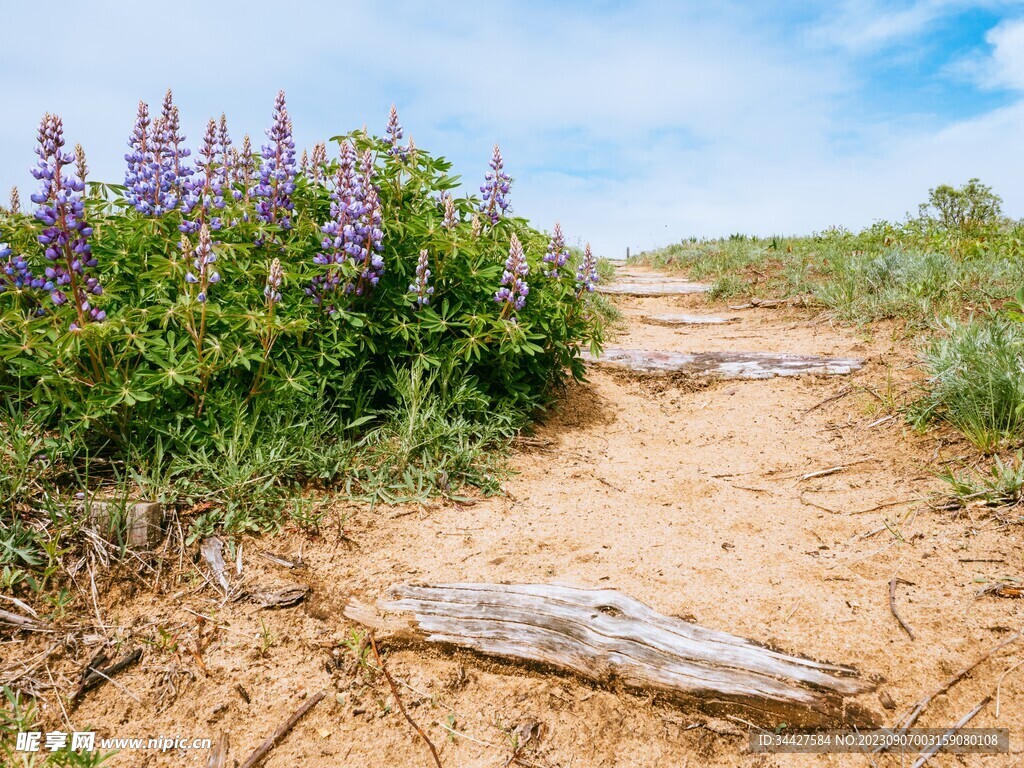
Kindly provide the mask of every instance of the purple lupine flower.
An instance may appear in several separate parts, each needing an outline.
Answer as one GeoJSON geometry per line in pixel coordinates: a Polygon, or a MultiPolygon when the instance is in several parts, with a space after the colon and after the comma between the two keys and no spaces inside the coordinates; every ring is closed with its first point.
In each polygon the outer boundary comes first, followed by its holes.
{"type": "Polygon", "coordinates": [[[309,156],[307,150],[304,149],[300,157],[299,164],[299,170],[300,174],[304,175],[308,175],[309,171],[309,156]]]}
{"type": "Polygon", "coordinates": [[[271,142],[262,146],[263,163],[260,169],[260,180],[254,191],[255,196],[260,199],[257,206],[258,217],[265,222],[279,225],[284,229],[290,229],[292,225],[291,215],[294,207],[291,198],[295,188],[295,146],[292,136],[292,124],[287,111],[284,90],[278,92],[275,104],[274,123],[266,133],[271,142]]]}
{"type": "Polygon", "coordinates": [[[84,189],[88,173],[87,161],[84,149],[80,143],[76,143],[74,153],[77,179],[80,181],[84,189]]]}
{"type": "Polygon", "coordinates": [[[403,136],[403,129],[399,121],[396,105],[392,104],[390,111],[386,131],[390,146],[387,153],[399,159],[404,159],[408,151],[399,144],[403,136]]]}
{"type": "Polygon", "coordinates": [[[34,277],[26,260],[23,256],[13,254],[12,250],[7,243],[0,242],[0,294],[10,289],[33,288],[42,288],[45,282],[43,279],[34,277]]]}
{"type": "Polygon", "coordinates": [[[151,214],[152,187],[150,159],[150,143],[151,139],[149,109],[145,102],[139,101],[137,117],[128,141],[130,152],[123,156],[128,164],[125,176],[126,199],[139,212],[145,215],[151,214]]]}
{"type": "Polygon", "coordinates": [[[501,287],[495,294],[494,301],[503,304],[502,317],[511,314],[514,319],[515,313],[524,307],[529,290],[526,278],[529,272],[529,267],[521,244],[517,236],[513,234],[511,239],[509,253],[501,280],[501,287]]]}
{"type": "Polygon", "coordinates": [[[324,168],[327,162],[326,151],[326,146],[324,142],[317,142],[314,146],[310,159],[309,172],[313,183],[319,183],[325,174],[324,168]]]}
{"type": "Polygon", "coordinates": [[[185,137],[180,130],[180,117],[178,107],[173,104],[173,94],[169,88],[164,97],[162,112],[164,150],[166,154],[165,171],[170,190],[169,208],[173,209],[185,198],[187,182],[193,171],[186,162],[192,151],[184,145],[185,137]]]}
{"type": "Polygon", "coordinates": [[[20,196],[18,188],[15,185],[11,190],[9,199],[10,207],[10,213],[15,215],[20,214],[20,196]]]}
{"type": "Polygon", "coordinates": [[[153,120],[147,160],[149,169],[147,175],[151,188],[150,213],[155,216],[160,216],[176,207],[178,201],[176,194],[172,152],[169,147],[170,137],[166,121],[161,117],[153,120]]]}
{"type": "MultiPolygon", "coordinates": [[[[209,267],[218,259],[214,252],[208,223],[204,222],[200,225],[197,245],[193,252],[193,265],[194,271],[187,272],[185,278],[186,282],[197,286],[199,291],[195,298],[201,303],[207,300],[210,285],[220,282],[220,274],[209,267]]],[[[187,247],[187,240],[183,240],[183,246],[187,247]]]]}
{"type": "Polygon", "coordinates": [[[565,266],[569,259],[570,255],[565,243],[563,234],[559,223],[555,222],[553,233],[543,260],[549,266],[544,269],[545,276],[555,279],[560,277],[559,269],[565,266]]]}
{"type": "Polygon", "coordinates": [[[589,292],[594,292],[599,279],[597,271],[597,262],[592,252],[590,243],[586,243],[585,249],[583,258],[577,270],[576,279],[577,297],[581,295],[584,291],[589,292]]]}
{"type": "Polygon", "coordinates": [[[211,229],[220,230],[222,221],[214,214],[225,207],[220,169],[218,166],[219,144],[216,121],[211,118],[208,122],[196,164],[199,171],[188,183],[187,195],[182,202],[182,211],[184,215],[190,215],[198,208],[195,220],[183,220],[179,228],[184,234],[198,231],[204,222],[208,222],[211,229]]]}
{"type": "Polygon", "coordinates": [[[39,157],[36,167],[32,169],[33,176],[41,182],[40,191],[30,198],[39,206],[34,215],[45,226],[37,240],[45,248],[45,255],[50,264],[45,271],[45,281],[41,287],[48,291],[54,304],[63,306],[70,298],[74,303],[77,319],[70,327],[72,331],[79,330],[87,320],[99,322],[106,318],[105,312],[91,305],[90,297],[102,295],[103,289],[97,278],[88,271],[98,266],[88,241],[93,231],[86,220],[82,198],[84,183],[65,173],[65,167],[73,162],[72,156],[64,151],[63,125],[59,116],[47,114],[40,123],[36,152],[39,157]]]}
{"type": "Polygon", "coordinates": [[[448,192],[442,192],[444,209],[444,217],[441,225],[444,229],[451,230],[457,226],[458,222],[458,217],[454,200],[448,192]]]}
{"type": "Polygon", "coordinates": [[[270,265],[264,290],[264,297],[269,309],[282,300],[282,295],[280,291],[283,279],[283,272],[280,259],[275,257],[272,261],[270,265]]]}
{"type": "Polygon", "coordinates": [[[430,301],[430,297],[434,292],[434,287],[429,285],[429,281],[432,273],[428,267],[428,249],[422,249],[419,255],[416,271],[416,275],[414,283],[409,285],[408,291],[416,297],[416,302],[419,307],[429,305],[430,301]]]}
{"type": "Polygon", "coordinates": [[[483,198],[479,210],[490,218],[492,224],[496,224],[508,208],[507,195],[510,189],[511,179],[503,170],[503,159],[498,145],[495,143],[490,164],[491,171],[485,173],[485,184],[480,187],[483,198]]]}
{"type": "Polygon", "coordinates": [[[231,181],[232,155],[232,141],[229,134],[226,120],[226,116],[223,112],[219,121],[217,139],[219,158],[218,176],[222,189],[228,185],[231,181]]]}
{"type": "Polygon", "coordinates": [[[361,210],[360,193],[355,170],[355,151],[350,142],[342,142],[340,161],[335,174],[334,190],[331,194],[331,219],[320,228],[324,236],[321,243],[322,250],[312,259],[316,265],[329,267],[324,273],[315,276],[311,284],[305,291],[312,299],[314,304],[323,308],[331,314],[336,311],[334,307],[325,304],[327,297],[337,289],[341,278],[340,266],[349,258],[351,248],[358,247],[353,241],[358,237],[356,227],[361,210]]]}
{"type": "Polygon", "coordinates": [[[381,255],[383,234],[381,227],[382,217],[382,208],[377,188],[373,183],[374,170],[372,153],[367,149],[363,155],[361,163],[361,185],[355,197],[361,198],[359,209],[358,221],[352,241],[348,245],[349,252],[361,266],[359,280],[354,289],[356,295],[363,295],[376,287],[385,270],[384,262],[381,255]]]}
{"type": "MultiPolygon", "coordinates": [[[[247,204],[250,198],[255,167],[250,137],[246,133],[243,138],[241,151],[233,166],[233,180],[236,187],[233,191],[233,195],[236,200],[243,200],[247,204]]],[[[247,220],[248,214],[245,214],[247,220]]]]}

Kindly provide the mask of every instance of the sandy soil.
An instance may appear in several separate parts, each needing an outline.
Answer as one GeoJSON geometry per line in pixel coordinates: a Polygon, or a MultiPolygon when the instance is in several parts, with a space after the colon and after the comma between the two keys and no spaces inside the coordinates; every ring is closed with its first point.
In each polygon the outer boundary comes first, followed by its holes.
{"type": "MultiPolygon", "coordinates": [[[[147,646],[143,663],[87,696],[72,716],[75,726],[94,725],[105,735],[230,736],[232,758],[243,759],[308,696],[326,688],[329,696],[272,752],[266,766],[430,766],[429,751],[396,709],[384,681],[357,666],[340,608],[351,593],[372,604],[395,581],[550,581],[617,588],[663,612],[818,659],[853,665],[875,680],[896,709],[877,711],[889,723],[961,668],[1024,625],[1024,601],[975,596],[986,579],[1023,574],[1021,527],[1002,527],[982,510],[960,515],[930,508],[919,500],[943,489],[932,473],[937,462],[969,452],[951,436],[915,434],[897,417],[878,423],[913,382],[913,348],[882,326],[868,334],[789,308],[732,310],[697,296],[617,299],[627,324],[615,345],[681,351],[773,351],[867,358],[865,370],[848,377],[704,383],[593,372],[588,383],[573,387],[515,455],[507,496],[470,504],[442,503],[394,509],[343,509],[345,539],[329,524],[318,537],[296,532],[243,544],[243,583],[252,586],[297,579],[312,586],[312,596],[299,607],[265,612],[250,602],[224,603],[201,582],[167,587],[163,594],[124,586],[103,608],[104,620],[123,640],[154,639],[160,626],[178,643],[147,646]],[[639,316],[666,312],[717,313],[741,318],[732,324],[673,328],[643,324],[639,316]],[[290,572],[256,555],[263,548],[303,557],[309,568],[290,572]],[[899,573],[898,608],[917,637],[911,641],[890,613],[887,584],[899,573]],[[802,474],[842,465],[843,470],[802,481],[802,474]]],[[[623,691],[602,690],[573,679],[428,648],[383,648],[409,712],[437,744],[444,766],[505,766],[513,752],[511,734],[541,731],[518,752],[523,764],[539,766],[752,766],[871,765],[867,758],[849,755],[750,755],[746,747],[747,725],[623,691]]],[[[989,695],[1000,694],[971,724],[1011,728],[1011,755],[936,757],[931,765],[1013,766],[1024,761],[1024,667],[1002,674],[1024,660],[1024,640],[993,657],[925,710],[920,726],[947,727],[989,695]]],[[[136,750],[113,759],[114,766],[206,765],[206,751],[157,754],[136,750]]],[[[76,659],[58,659],[53,674],[70,689],[87,648],[76,659]]],[[[51,700],[45,714],[55,725],[63,719],[51,700]]],[[[901,765],[897,757],[882,757],[876,765],[901,765]]]]}

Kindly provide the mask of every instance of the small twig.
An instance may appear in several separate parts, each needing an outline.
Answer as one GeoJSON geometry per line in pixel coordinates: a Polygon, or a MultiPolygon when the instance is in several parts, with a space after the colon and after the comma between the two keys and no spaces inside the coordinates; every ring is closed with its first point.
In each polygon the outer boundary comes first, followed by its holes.
{"type": "MultiPolygon", "coordinates": [[[[976,668],[999,651],[1024,636],[1024,632],[1018,632],[982,655],[968,666],[958,672],[950,678],[940,687],[917,702],[913,709],[898,728],[894,729],[897,734],[902,735],[914,724],[933,699],[945,693],[976,668]]],[[[884,746],[874,751],[876,752],[884,751],[884,746]]]]}
{"type": "Polygon", "coordinates": [[[390,674],[386,668],[380,655],[373,634],[369,633],[370,644],[377,664],[387,680],[393,696],[401,712],[407,721],[425,742],[429,748],[437,768],[443,768],[437,750],[429,738],[408,713],[401,699],[396,685],[390,674]]]}
{"type": "Polygon", "coordinates": [[[816,410],[832,402],[839,400],[848,395],[852,392],[852,387],[848,385],[837,393],[821,401],[815,405],[803,411],[801,415],[807,415],[816,410]]]}
{"type": "MultiPolygon", "coordinates": [[[[992,697],[988,696],[973,709],[965,715],[951,728],[942,735],[945,737],[953,736],[956,733],[968,723],[991,701],[992,697]]],[[[920,768],[942,749],[942,741],[945,739],[940,739],[930,746],[912,766],[911,768],[920,768]]]]}
{"type": "Polygon", "coordinates": [[[915,639],[914,633],[898,612],[896,605],[896,587],[897,581],[908,583],[899,578],[894,574],[889,583],[889,606],[892,613],[902,628],[913,642],[915,639]]]}
{"type": "Polygon", "coordinates": [[[1000,676],[997,683],[996,692],[996,703],[995,716],[998,720],[1000,712],[1001,690],[1001,686],[1005,678],[1016,669],[1024,665],[1024,661],[1021,661],[1004,671],[1000,676]]]}
{"type": "Polygon", "coordinates": [[[848,512],[849,515],[863,514],[890,507],[919,502],[928,500],[924,497],[914,498],[881,503],[869,508],[848,512]]]}
{"type": "Polygon", "coordinates": [[[865,429],[870,429],[880,425],[889,421],[897,417],[893,414],[881,418],[874,421],[866,426],[865,429]]]}
{"type": "Polygon", "coordinates": [[[142,650],[137,648],[122,659],[101,670],[92,665],[71,698],[72,704],[76,703],[84,693],[106,682],[111,682],[137,701],[141,703],[137,697],[121,685],[112,680],[113,676],[136,663],[142,658],[142,650]]]}
{"type": "Polygon", "coordinates": [[[45,627],[36,619],[0,609],[0,625],[5,624],[16,627],[21,630],[39,632],[53,632],[45,627]]]}
{"type": "Polygon", "coordinates": [[[269,753],[295,726],[305,715],[325,697],[327,691],[320,691],[308,700],[294,713],[290,716],[286,722],[279,726],[271,736],[267,739],[246,759],[240,768],[253,768],[262,763],[269,753]]]}
{"type": "Polygon", "coordinates": [[[842,514],[837,510],[835,510],[804,498],[805,492],[801,492],[799,496],[799,501],[805,505],[813,507],[832,514],[842,514]]]}

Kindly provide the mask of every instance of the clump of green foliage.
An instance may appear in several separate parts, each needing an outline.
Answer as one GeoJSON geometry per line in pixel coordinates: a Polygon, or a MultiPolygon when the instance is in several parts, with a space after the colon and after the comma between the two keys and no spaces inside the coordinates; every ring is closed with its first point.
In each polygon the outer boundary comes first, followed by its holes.
{"type": "Polygon", "coordinates": [[[926,394],[911,413],[915,421],[924,424],[937,419],[947,422],[962,432],[982,451],[991,451],[1024,438],[1024,325],[1001,318],[987,318],[966,322],[948,321],[931,341],[924,352],[924,367],[929,376],[926,394]]]}
{"type": "Polygon", "coordinates": [[[1024,499],[1024,453],[1017,451],[1015,455],[1005,460],[997,455],[987,474],[971,469],[960,472],[950,469],[940,473],[940,477],[950,485],[956,505],[963,506],[980,502],[987,506],[1002,507],[1017,505],[1024,499]]]}
{"type": "Polygon", "coordinates": [[[389,500],[455,492],[466,483],[494,492],[502,472],[495,451],[569,380],[582,377],[581,347],[600,348],[603,320],[570,264],[549,276],[543,260],[551,238],[506,210],[509,185],[496,147],[485,197],[460,194],[448,160],[399,143],[400,125],[382,139],[360,131],[332,138],[340,150],[331,158],[321,144],[303,169],[289,168],[290,127],[281,93],[269,149],[232,156],[223,121],[218,140],[213,121],[192,178],[170,174],[169,140],[154,127],[147,146],[141,110],[125,185],[86,183],[84,152],[63,156],[60,121],[48,115],[41,129],[38,210],[0,212],[0,522],[0,564],[11,574],[38,566],[38,554],[19,544],[20,529],[48,529],[36,523],[47,505],[74,509],[73,492],[136,488],[170,503],[206,501],[209,510],[194,521],[194,534],[267,528],[309,507],[304,491],[312,486],[389,500]],[[161,162],[165,175],[146,183],[146,173],[161,162]]]}

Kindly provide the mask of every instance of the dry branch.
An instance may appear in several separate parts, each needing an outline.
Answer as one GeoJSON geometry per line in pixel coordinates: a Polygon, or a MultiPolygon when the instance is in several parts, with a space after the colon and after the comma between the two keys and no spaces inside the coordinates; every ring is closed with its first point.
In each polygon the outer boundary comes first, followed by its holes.
{"type": "Polygon", "coordinates": [[[137,648],[124,657],[107,667],[101,669],[100,665],[108,659],[103,652],[98,653],[94,660],[89,663],[83,673],[80,684],[71,697],[71,703],[75,704],[86,692],[108,681],[117,674],[138,662],[142,657],[142,650],[137,648]]]}
{"type": "MultiPolygon", "coordinates": [[[[975,669],[999,651],[1024,636],[1024,632],[1017,632],[982,655],[972,663],[955,674],[933,692],[925,696],[917,702],[909,714],[898,728],[894,729],[897,734],[901,735],[911,728],[924,711],[935,698],[945,693],[975,669]]],[[[878,752],[885,751],[884,747],[874,750],[878,752]]]]}
{"type": "MultiPolygon", "coordinates": [[[[944,737],[952,736],[965,726],[990,702],[992,697],[989,696],[984,699],[974,708],[963,717],[951,728],[944,733],[944,737]]],[[[911,768],[920,768],[942,749],[942,743],[939,741],[927,749],[912,766],[911,768]]]]}
{"type": "Polygon", "coordinates": [[[679,700],[696,702],[708,709],[782,715],[794,722],[813,724],[847,721],[849,717],[859,717],[861,723],[874,718],[854,697],[874,687],[856,678],[856,670],[784,654],[740,637],[708,629],[658,613],[635,600],[611,590],[592,590],[550,585],[451,584],[436,586],[395,586],[389,591],[395,599],[380,604],[383,611],[404,614],[402,618],[387,617],[352,599],[343,612],[350,619],[403,641],[444,643],[519,662],[535,663],[607,685],[616,683],[679,700]]]}
{"type": "Polygon", "coordinates": [[[408,713],[401,698],[395,683],[385,666],[379,652],[374,636],[370,632],[369,637],[371,647],[378,666],[388,682],[393,697],[403,716],[427,745],[431,753],[437,768],[443,768],[436,748],[430,739],[408,713]]]}
{"type": "Polygon", "coordinates": [[[902,628],[907,634],[911,640],[915,639],[914,633],[898,612],[896,605],[896,586],[897,582],[907,583],[900,579],[894,575],[889,583],[889,604],[891,612],[902,628]]]}
{"type": "Polygon", "coordinates": [[[305,715],[325,697],[326,691],[321,691],[308,700],[282,724],[278,727],[272,735],[267,739],[246,759],[240,768],[253,768],[262,763],[270,752],[295,726],[305,715]]]}

